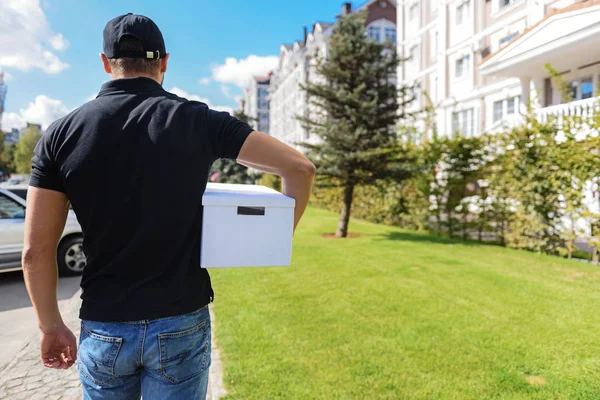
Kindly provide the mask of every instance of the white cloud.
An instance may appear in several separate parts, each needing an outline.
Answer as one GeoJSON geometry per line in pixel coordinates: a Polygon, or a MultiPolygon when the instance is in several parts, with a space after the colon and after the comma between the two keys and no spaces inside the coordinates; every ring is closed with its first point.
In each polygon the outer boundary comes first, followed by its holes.
{"type": "Polygon", "coordinates": [[[168,91],[180,97],[185,98],[189,100],[198,101],[206,104],[212,109],[220,111],[226,111],[233,114],[233,109],[228,106],[213,106],[209,100],[209,99],[201,97],[198,95],[190,93],[184,90],[177,87],[173,87],[168,91]]]}
{"type": "Polygon", "coordinates": [[[199,84],[203,85],[207,85],[211,82],[211,78],[209,77],[204,77],[199,80],[199,84]]]}
{"type": "Polygon", "coordinates": [[[4,72],[3,78],[4,80],[4,82],[6,82],[10,81],[14,79],[14,76],[11,74],[7,72],[4,72]]]}
{"type": "Polygon", "coordinates": [[[69,45],[68,39],[67,41],[61,33],[58,34],[50,38],[49,41],[51,45],[55,50],[62,51],[66,49],[69,45]]]}
{"type": "Polygon", "coordinates": [[[33,102],[30,102],[27,108],[21,109],[19,113],[10,112],[3,115],[2,122],[2,126],[3,130],[9,130],[13,128],[21,128],[25,126],[27,122],[42,124],[42,129],[46,129],[51,123],[67,114],[71,110],[59,100],[53,99],[44,95],[38,95],[33,102]]]}
{"type": "Polygon", "coordinates": [[[62,34],[53,32],[40,5],[40,0],[1,0],[0,5],[0,65],[17,68],[26,71],[36,67],[48,73],[58,73],[67,68],[68,64],[62,61],[53,51],[60,51],[68,48],[68,42],[62,34]]]}
{"type": "Polygon", "coordinates": [[[229,98],[233,98],[233,96],[231,94],[231,89],[229,86],[225,85],[221,85],[221,91],[225,96],[229,98]]]}
{"type": "Polygon", "coordinates": [[[3,131],[9,131],[15,128],[19,129],[25,126],[26,124],[22,117],[16,113],[10,112],[3,114],[1,123],[1,127],[3,131]]]}
{"type": "Polygon", "coordinates": [[[86,96],[86,101],[88,102],[93,100],[99,95],[96,93],[94,93],[92,94],[87,97],[86,96]]]}
{"type": "Polygon", "coordinates": [[[258,75],[266,75],[278,65],[279,59],[277,56],[264,56],[250,55],[244,59],[237,59],[232,57],[226,59],[224,64],[213,67],[212,71],[212,75],[215,80],[222,83],[233,83],[242,88],[248,86],[253,76],[258,75]]]}

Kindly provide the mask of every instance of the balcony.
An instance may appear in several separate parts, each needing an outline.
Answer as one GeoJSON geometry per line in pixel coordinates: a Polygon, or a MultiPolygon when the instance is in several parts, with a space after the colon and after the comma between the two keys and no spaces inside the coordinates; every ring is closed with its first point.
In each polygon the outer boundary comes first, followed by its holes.
{"type": "Polygon", "coordinates": [[[503,77],[515,77],[533,79],[547,74],[544,66],[548,63],[558,71],[567,71],[598,63],[598,48],[600,44],[600,0],[591,0],[574,4],[547,16],[544,20],[533,26],[509,42],[497,52],[489,55],[483,61],[480,66],[481,73],[485,75],[503,77]]]}
{"type": "Polygon", "coordinates": [[[594,116],[594,114],[600,111],[600,96],[591,98],[540,108],[536,111],[538,119],[542,122],[546,122],[551,118],[555,117],[560,125],[565,117],[578,117],[585,120],[594,116]]]}
{"type": "MultiPolygon", "coordinates": [[[[552,119],[561,127],[566,117],[575,117],[580,118],[581,124],[581,134],[587,134],[589,131],[586,124],[586,120],[600,114],[600,97],[591,98],[545,107],[539,107],[534,109],[537,120],[545,123],[552,119]]],[[[496,133],[503,132],[516,127],[524,123],[525,119],[522,113],[515,113],[493,124],[482,132],[487,133],[496,133]]]]}

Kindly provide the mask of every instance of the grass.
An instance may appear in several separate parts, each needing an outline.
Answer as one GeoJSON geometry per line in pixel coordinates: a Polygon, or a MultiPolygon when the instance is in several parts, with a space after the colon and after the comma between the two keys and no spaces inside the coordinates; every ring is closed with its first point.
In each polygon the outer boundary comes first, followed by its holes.
{"type": "Polygon", "coordinates": [[[323,239],[320,234],[331,231],[336,227],[337,215],[311,208],[296,235],[292,268],[210,270],[215,290],[216,336],[223,353],[225,382],[230,393],[227,399],[519,399],[600,399],[600,269],[587,264],[475,243],[452,243],[435,237],[352,220],[351,231],[363,235],[355,240],[323,239]]]}

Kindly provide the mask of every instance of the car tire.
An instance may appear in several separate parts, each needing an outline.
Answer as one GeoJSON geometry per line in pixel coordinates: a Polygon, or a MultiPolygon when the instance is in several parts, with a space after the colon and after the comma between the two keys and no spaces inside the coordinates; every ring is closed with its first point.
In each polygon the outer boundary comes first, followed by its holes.
{"type": "Polygon", "coordinates": [[[83,236],[71,236],[66,238],[59,244],[57,254],[57,259],[59,274],[63,276],[77,276],[82,274],[86,264],[86,258],[83,252],[83,236]]]}

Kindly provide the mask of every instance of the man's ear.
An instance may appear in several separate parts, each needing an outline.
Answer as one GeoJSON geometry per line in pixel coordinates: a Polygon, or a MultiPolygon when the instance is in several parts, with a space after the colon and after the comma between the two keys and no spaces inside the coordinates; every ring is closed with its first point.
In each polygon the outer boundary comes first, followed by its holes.
{"type": "Polygon", "coordinates": [[[160,72],[162,73],[166,73],[167,69],[168,61],[170,54],[171,53],[167,53],[164,57],[160,59],[160,72]]]}
{"type": "Polygon", "coordinates": [[[102,61],[104,69],[107,74],[112,74],[112,69],[107,57],[102,53],[100,53],[100,57],[102,61]]]}

